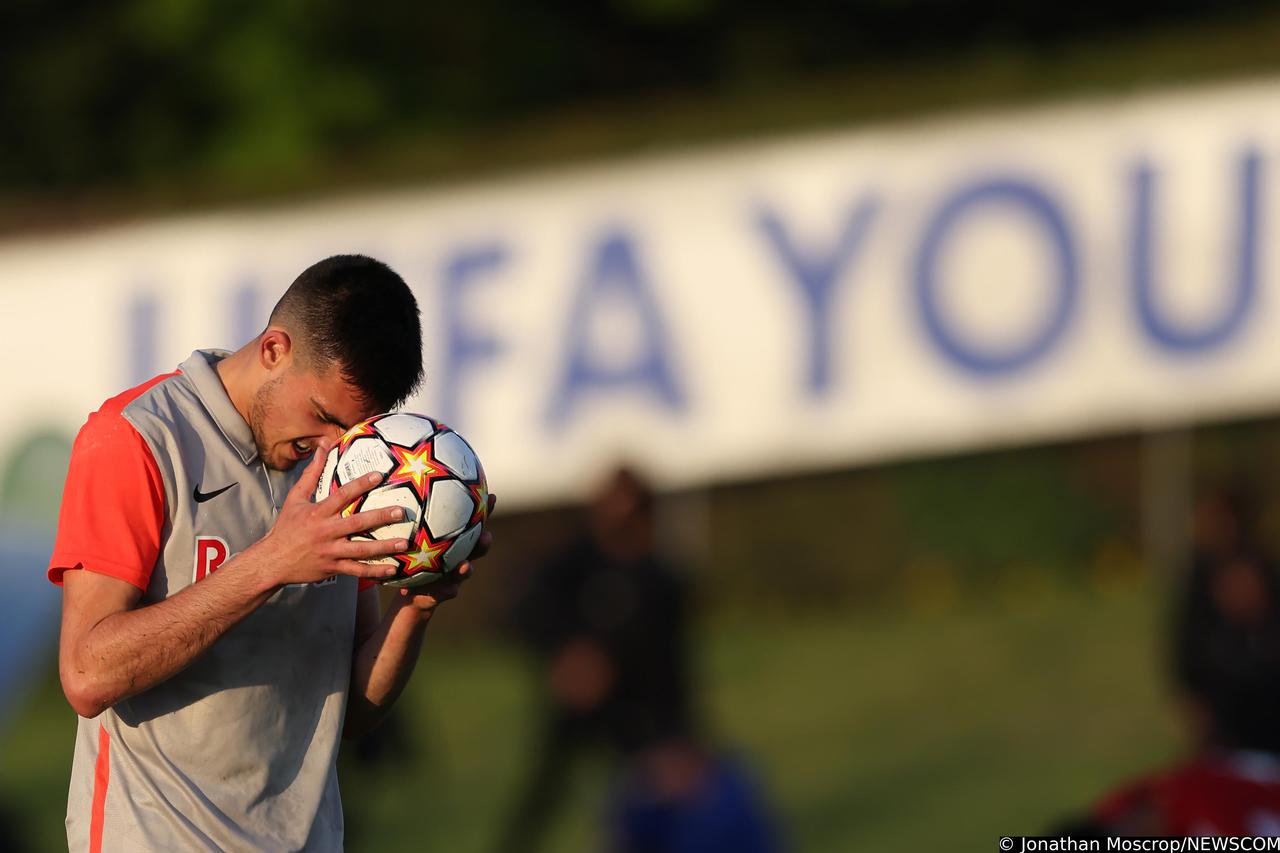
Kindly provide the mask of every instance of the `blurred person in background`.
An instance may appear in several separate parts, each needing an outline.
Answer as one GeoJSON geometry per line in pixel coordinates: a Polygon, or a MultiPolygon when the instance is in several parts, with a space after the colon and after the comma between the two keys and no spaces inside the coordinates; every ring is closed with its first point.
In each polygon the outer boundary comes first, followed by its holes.
{"type": "Polygon", "coordinates": [[[539,658],[542,711],[541,730],[531,768],[500,843],[503,851],[536,850],[562,796],[573,761],[590,748],[604,748],[616,759],[633,757],[672,733],[689,730],[691,723],[688,646],[689,590],[681,572],[656,553],[654,531],[654,496],[648,484],[630,468],[617,469],[590,504],[584,528],[559,555],[530,573],[527,585],[512,605],[513,628],[539,658]]]}
{"type": "Polygon", "coordinates": [[[1217,492],[1197,504],[1194,557],[1175,616],[1173,636],[1173,673],[1188,723],[1191,756],[1174,767],[1127,784],[1100,800],[1088,818],[1066,831],[1076,835],[1280,835],[1280,581],[1274,561],[1257,548],[1253,518],[1242,492],[1217,492]]]}
{"type": "Polygon", "coordinates": [[[773,853],[780,849],[777,828],[759,787],[740,761],[708,748],[694,733],[673,733],[640,752],[625,770],[610,807],[607,848],[615,853],[773,853]]]}
{"type": "Polygon", "coordinates": [[[1261,545],[1258,532],[1259,502],[1253,489],[1239,482],[1224,484],[1208,490],[1196,502],[1193,509],[1191,536],[1191,556],[1188,571],[1192,577],[1212,572],[1213,566],[1245,552],[1258,551],[1261,545]]]}

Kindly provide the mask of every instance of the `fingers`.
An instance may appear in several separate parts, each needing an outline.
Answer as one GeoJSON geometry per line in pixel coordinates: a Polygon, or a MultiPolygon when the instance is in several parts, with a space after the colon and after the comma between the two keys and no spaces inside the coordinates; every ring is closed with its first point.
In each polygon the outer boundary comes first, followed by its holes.
{"type": "Polygon", "coordinates": [[[327,498],[318,505],[335,514],[339,512],[358,497],[374,488],[386,479],[384,474],[374,471],[333,490],[327,498]]]}
{"type": "Polygon", "coordinates": [[[363,511],[338,520],[337,531],[340,535],[346,536],[371,530],[393,523],[405,520],[405,510],[400,507],[385,507],[377,509],[363,511]]]}
{"type": "Polygon", "coordinates": [[[472,560],[479,559],[488,553],[492,545],[493,538],[491,533],[487,530],[481,532],[472,551],[468,556],[468,560],[472,560]]]}
{"type": "Polygon", "coordinates": [[[399,589],[401,596],[409,596],[426,597],[437,603],[453,599],[459,594],[461,585],[472,575],[472,567],[470,561],[464,561],[454,570],[444,575],[434,582],[417,587],[407,587],[399,589]]]}
{"type": "Polygon", "coordinates": [[[395,574],[397,567],[380,564],[362,562],[352,559],[343,559],[335,562],[333,566],[337,573],[372,580],[383,580],[395,574]]]}
{"type": "Polygon", "coordinates": [[[424,593],[449,592],[448,598],[454,597],[460,589],[461,584],[470,578],[472,574],[472,567],[470,561],[464,561],[454,570],[445,574],[436,582],[422,589],[424,593]]]}
{"type": "Polygon", "coordinates": [[[349,540],[339,543],[335,548],[336,555],[344,559],[363,560],[375,559],[405,552],[409,549],[409,541],[401,538],[390,540],[349,540]]]}
{"type": "Polygon", "coordinates": [[[329,453],[333,446],[333,442],[323,438],[318,444],[310,460],[299,479],[291,490],[288,498],[296,500],[301,499],[309,502],[315,493],[329,453]]]}

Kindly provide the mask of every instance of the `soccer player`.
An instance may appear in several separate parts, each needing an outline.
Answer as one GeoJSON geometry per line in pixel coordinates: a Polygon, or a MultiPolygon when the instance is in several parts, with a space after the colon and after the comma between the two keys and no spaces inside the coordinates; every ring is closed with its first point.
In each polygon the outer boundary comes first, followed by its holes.
{"type": "MultiPolygon", "coordinates": [[[[112,398],[87,419],[74,444],[48,576],[64,588],[59,664],[64,693],[79,716],[66,823],[71,851],[342,850],[344,825],[335,767],[339,736],[365,733],[385,715],[411,675],[435,607],[456,595],[469,567],[426,587],[403,591],[383,613],[373,582],[395,569],[361,561],[408,550],[408,541],[350,541],[347,536],[397,520],[402,511],[391,507],[342,517],[343,505],[377,485],[377,473],[349,484],[318,504],[312,501],[325,455],[346,427],[402,403],[422,381],[422,343],[417,304],[401,277],[379,261],[355,255],[331,257],[305,269],[277,304],[263,333],[234,353],[199,349],[177,369],[112,398]]],[[[472,558],[491,544],[486,533],[472,558]]]]}

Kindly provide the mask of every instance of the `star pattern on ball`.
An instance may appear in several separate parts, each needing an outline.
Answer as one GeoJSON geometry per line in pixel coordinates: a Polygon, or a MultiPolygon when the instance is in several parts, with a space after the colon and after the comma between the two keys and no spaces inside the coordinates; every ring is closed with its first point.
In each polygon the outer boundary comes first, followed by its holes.
{"type": "Polygon", "coordinates": [[[425,498],[429,491],[430,483],[435,480],[452,476],[451,472],[433,457],[433,442],[426,442],[414,448],[402,448],[396,445],[387,445],[393,456],[396,464],[386,480],[386,484],[411,484],[420,497],[425,498]]]}
{"type": "Polygon", "coordinates": [[[488,504],[487,482],[482,477],[479,482],[467,486],[475,503],[472,515],[467,526],[483,522],[487,516],[488,504]]]}
{"type": "Polygon", "coordinates": [[[447,540],[439,542],[433,542],[424,524],[417,532],[414,538],[414,550],[394,557],[400,565],[403,575],[412,575],[422,571],[438,571],[440,563],[451,542],[447,540]]]}
{"type": "MultiPolygon", "coordinates": [[[[444,457],[460,468],[456,471],[435,453],[436,439],[453,431],[441,421],[424,415],[400,413],[397,417],[421,420],[416,426],[409,420],[397,420],[390,424],[385,435],[376,425],[388,416],[380,415],[355,425],[340,437],[336,446],[337,465],[330,473],[330,489],[339,489],[339,470],[362,470],[371,466],[387,473],[377,493],[394,486],[394,502],[415,504],[401,489],[410,488],[416,497],[416,514],[410,518],[407,553],[390,555],[397,568],[396,577],[402,580],[419,575],[418,583],[442,576],[448,564],[446,556],[462,535],[473,538],[487,519],[490,495],[483,469],[464,440],[461,447],[452,438],[444,457]],[[452,525],[460,521],[459,514],[468,519],[453,535],[437,537],[431,532],[426,520],[429,497],[433,492],[446,503],[441,524],[452,525]],[[449,485],[442,494],[435,486],[436,481],[455,481],[460,489],[449,485]],[[472,503],[469,508],[459,499],[464,488],[472,503]],[[398,444],[390,436],[398,436],[407,444],[398,444]],[[459,471],[475,472],[465,478],[459,471]]],[[[387,500],[369,502],[366,495],[357,497],[342,508],[341,516],[348,517],[372,506],[385,504],[387,500]]],[[[393,533],[383,528],[355,535],[350,538],[364,541],[376,541],[393,533]]]]}
{"type": "Polygon", "coordinates": [[[368,436],[375,437],[379,436],[373,425],[373,421],[369,420],[360,423],[348,430],[339,440],[339,453],[344,452],[356,439],[368,436]]]}

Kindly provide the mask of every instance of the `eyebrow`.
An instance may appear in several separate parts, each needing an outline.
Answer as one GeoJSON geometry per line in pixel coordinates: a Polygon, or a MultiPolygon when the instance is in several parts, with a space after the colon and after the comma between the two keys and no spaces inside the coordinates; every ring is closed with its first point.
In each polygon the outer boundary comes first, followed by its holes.
{"type": "Polygon", "coordinates": [[[329,413],[314,397],[310,400],[317,413],[323,421],[338,426],[344,430],[349,429],[349,426],[345,424],[335,416],[329,413]]]}

